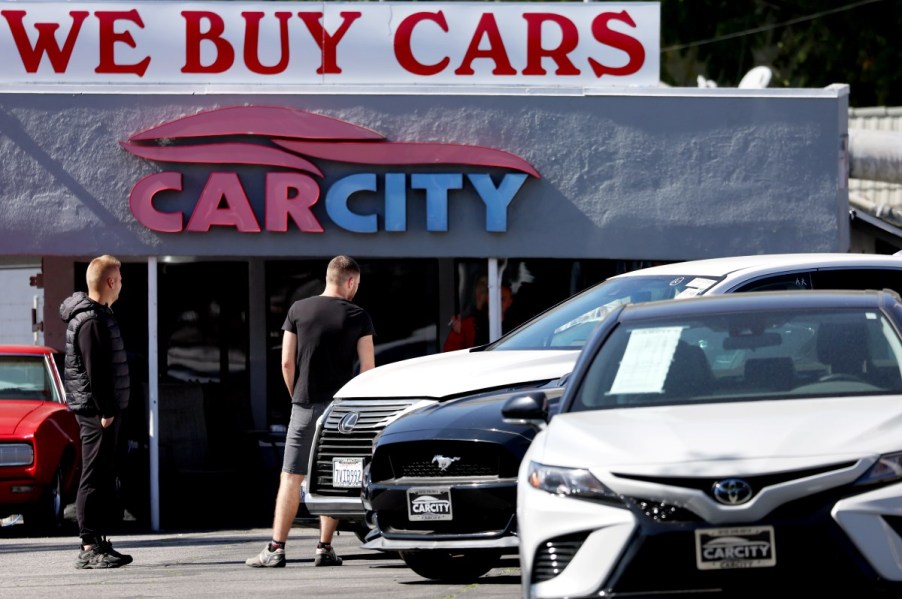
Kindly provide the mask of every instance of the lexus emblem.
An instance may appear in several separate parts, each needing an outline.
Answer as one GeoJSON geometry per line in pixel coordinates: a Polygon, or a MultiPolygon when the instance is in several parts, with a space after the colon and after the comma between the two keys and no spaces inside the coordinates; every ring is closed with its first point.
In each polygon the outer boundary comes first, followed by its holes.
{"type": "Polygon", "coordinates": [[[344,434],[348,434],[352,432],[359,419],[359,414],[356,412],[350,412],[343,416],[338,425],[338,431],[344,434]]]}
{"type": "Polygon", "coordinates": [[[740,479],[726,479],[716,482],[713,486],[713,494],[716,500],[721,503],[727,505],[738,505],[746,503],[751,499],[753,492],[751,485],[745,481],[740,479]]]}
{"type": "Polygon", "coordinates": [[[460,457],[448,457],[436,454],[432,459],[432,463],[437,463],[439,470],[443,472],[447,470],[453,463],[461,459],[460,457]]]}

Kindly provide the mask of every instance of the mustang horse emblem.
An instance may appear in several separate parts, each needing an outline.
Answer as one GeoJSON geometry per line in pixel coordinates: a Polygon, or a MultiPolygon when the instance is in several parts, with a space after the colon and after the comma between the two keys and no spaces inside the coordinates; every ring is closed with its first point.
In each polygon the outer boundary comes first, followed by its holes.
{"type": "Polygon", "coordinates": [[[447,457],[440,455],[435,455],[432,460],[432,463],[438,463],[439,471],[444,471],[448,469],[453,463],[461,459],[460,457],[447,457]]]}

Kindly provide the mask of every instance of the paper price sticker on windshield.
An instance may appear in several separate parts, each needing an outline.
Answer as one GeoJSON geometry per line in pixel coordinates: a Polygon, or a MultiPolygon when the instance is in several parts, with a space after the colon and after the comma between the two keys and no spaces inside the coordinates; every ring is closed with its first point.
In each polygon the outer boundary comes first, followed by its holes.
{"type": "Polygon", "coordinates": [[[683,327],[662,327],[632,331],[619,368],[610,390],[610,394],[651,393],[661,393],[683,327]]]}

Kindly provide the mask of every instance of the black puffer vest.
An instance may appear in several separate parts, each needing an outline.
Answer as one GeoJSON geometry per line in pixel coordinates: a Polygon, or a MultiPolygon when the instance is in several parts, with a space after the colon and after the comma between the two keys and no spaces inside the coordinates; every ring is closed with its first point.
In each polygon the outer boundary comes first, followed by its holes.
{"type": "Polygon", "coordinates": [[[118,411],[127,409],[129,398],[130,380],[126,353],[119,326],[110,308],[94,301],[84,292],[77,292],[65,300],[60,307],[61,318],[67,322],[66,341],[66,351],[64,367],[65,386],[69,407],[76,413],[87,415],[96,415],[102,412],[94,396],[76,340],[80,327],[86,322],[92,319],[101,319],[109,333],[113,380],[113,393],[118,411]]]}

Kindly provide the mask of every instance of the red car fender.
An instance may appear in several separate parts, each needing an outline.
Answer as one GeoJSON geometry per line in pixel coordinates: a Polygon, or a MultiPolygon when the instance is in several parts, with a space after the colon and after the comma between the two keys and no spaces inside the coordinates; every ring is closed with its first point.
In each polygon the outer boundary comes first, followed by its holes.
{"type": "Polygon", "coordinates": [[[67,494],[77,486],[81,465],[81,458],[79,428],[75,416],[67,406],[53,403],[49,403],[31,413],[22,421],[19,428],[23,431],[30,429],[34,431],[30,436],[34,447],[34,463],[32,467],[34,480],[41,485],[49,484],[59,465],[63,465],[63,487],[67,494]]]}

